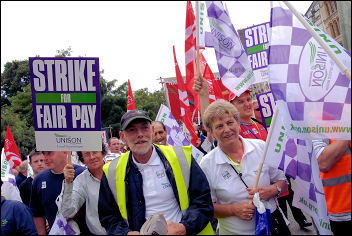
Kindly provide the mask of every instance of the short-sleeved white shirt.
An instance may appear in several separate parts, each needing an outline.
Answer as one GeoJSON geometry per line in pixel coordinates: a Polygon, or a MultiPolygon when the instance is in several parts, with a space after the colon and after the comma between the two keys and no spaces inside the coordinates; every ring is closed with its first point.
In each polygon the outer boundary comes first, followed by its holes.
{"type": "Polygon", "coordinates": [[[133,159],[134,163],[136,164],[142,176],[143,180],[143,194],[145,199],[146,211],[146,219],[153,214],[163,214],[166,220],[170,220],[177,223],[181,221],[182,215],[179,205],[176,199],[171,185],[165,171],[165,168],[158,155],[154,147],[153,148],[153,152],[149,160],[146,164],[141,164],[135,161],[134,156],[133,159]]]}
{"type": "MultiPolygon", "coordinates": [[[[204,172],[208,180],[211,191],[212,201],[221,204],[228,204],[249,201],[248,196],[248,192],[244,184],[231,166],[235,166],[227,157],[225,153],[218,146],[205,156],[203,158],[200,163],[200,166],[204,172]]],[[[245,139],[240,136],[244,147],[244,151],[242,159],[242,170],[241,168],[242,178],[248,187],[253,187],[257,174],[265,144],[264,141],[256,139],[245,139]]],[[[254,234],[255,230],[254,216],[251,221],[242,220],[234,215],[230,217],[222,218],[218,218],[219,226],[219,234],[254,234]]],[[[281,170],[269,166],[264,163],[259,181],[258,186],[267,186],[276,182],[279,180],[287,180],[284,174],[281,170]]],[[[273,212],[276,208],[275,199],[271,199],[268,201],[264,201],[265,206],[273,212]]]]}

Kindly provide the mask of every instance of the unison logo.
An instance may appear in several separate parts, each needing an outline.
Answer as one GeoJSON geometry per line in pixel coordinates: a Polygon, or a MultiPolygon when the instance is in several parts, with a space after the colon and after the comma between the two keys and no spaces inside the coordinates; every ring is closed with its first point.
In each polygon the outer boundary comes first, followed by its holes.
{"type": "Polygon", "coordinates": [[[224,50],[220,53],[225,53],[229,55],[227,56],[231,56],[231,52],[233,48],[236,44],[237,43],[230,38],[231,37],[226,37],[225,34],[235,36],[232,32],[230,28],[226,25],[225,24],[221,25],[225,28],[223,28],[216,23],[216,20],[212,19],[211,23],[211,33],[215,39],[216,38],[218,40],[219,44],[218,44],[221,49],[223,49],[224,50]]]}
{"type": "Polygon", "coordinates": [[[301,54],[300,62],[299,67],[299,79],[300,85],[304,95],[310,100],[315,101],[319,100],[326,96],[334,85],[338,76],[339,71],[338,69],[323,48],[316,44],[311,41],[308,41],[301,54]]]}
{"type": "Polygon", "coordinates": [[[311,57],[310,61],[311,63],[310,82],[310,86],[316,87],[320,87],[324,90],[324,83],[326,86],[327,77],[328,75],[326,63],[327,63],[327,58],[328,56],[326,52],[320,47],[318,47],[318,51],[317,52],[316,47],[312,42],[308,42],[311,49],[311,57]]]}
{"type": "Polygon", "coordinates": [[[56,138],[56,143],[59,144],[63,144],[78,145],[82,144],[82,138],[77,137],[73,137],[66,135],[62,135],[55,133],[54,134],[56,138]]]}

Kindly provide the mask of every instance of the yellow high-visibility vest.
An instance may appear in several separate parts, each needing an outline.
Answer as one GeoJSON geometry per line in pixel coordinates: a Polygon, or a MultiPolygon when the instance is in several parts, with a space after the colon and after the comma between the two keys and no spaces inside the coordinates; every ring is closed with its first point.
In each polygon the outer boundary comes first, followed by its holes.
{"type": "MultiPolygon", "coordinates": [[[[189,205],[188,191],[190,175],[191,158],[192,148],[191,146],[176,147],[160,145],[161,146],[157,145],[171,165],[175,178],[176,185],[178,192],[179,199],[181,211],[183,213],[188,209],[189,205]]],[[[121,215],[127,224],[128,225],[126,201],[126,189],[124,179],[125,181],[126,169],[130,152],[126,152],[116,159],[108,163],[103,166],[103,170],[105,174],[108,181],[109,186],[118,205],[121,215]]],[[[211,225],[210,222],[207,225],[198,235],[215,235],[215,234],[211,225]]]]}

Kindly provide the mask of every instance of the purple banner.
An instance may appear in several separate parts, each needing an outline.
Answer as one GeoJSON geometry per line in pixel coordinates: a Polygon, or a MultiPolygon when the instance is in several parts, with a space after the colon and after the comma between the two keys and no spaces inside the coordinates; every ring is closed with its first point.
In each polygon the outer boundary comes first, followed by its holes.
{"type": "Polygon", "coordinates": [[[270,126],[274,110],[275,106],[275,103],[274,98],[272,92],[267,92],[265,93],[259,94],[256,96],[258,103],[263,123],[265,128],[268,129],[270,126]]]}
{"type": "Polygon", "coordinates": [[[68,58],[58,57],[30,57],[29,60],[31,86],[32,92],[33,114],[35,131],[101,131],[101,126],[100,88],[99,71],[99,58],[92,58],[72,57],[68,58]]]}
{"type": "Polygon", "coordinates": [[[243,30],[243,37],[244,47],[253,70],[257,70],[268,66],[268,62],[269,36],[269,28],[270,30],[269,22],[257,25],[244,29],[243,30]]]}

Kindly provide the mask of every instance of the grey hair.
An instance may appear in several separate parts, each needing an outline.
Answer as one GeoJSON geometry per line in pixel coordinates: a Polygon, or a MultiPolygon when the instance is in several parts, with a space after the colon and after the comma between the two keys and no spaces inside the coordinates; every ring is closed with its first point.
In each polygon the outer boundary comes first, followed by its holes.
{"type": "Polygon", "coordinates": [[[238,121],[239,113],[235,106],[229,102],[223,99],[219,99],[210,104],[204,113],[203,122],[204,127],[208,130],[212,130],[212,123],[216,117],[221,117],[226,114],[231,115],[235,118],[236,121],[238,121]]]}

